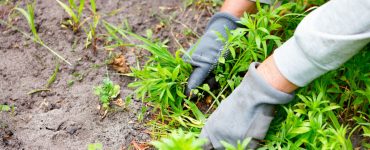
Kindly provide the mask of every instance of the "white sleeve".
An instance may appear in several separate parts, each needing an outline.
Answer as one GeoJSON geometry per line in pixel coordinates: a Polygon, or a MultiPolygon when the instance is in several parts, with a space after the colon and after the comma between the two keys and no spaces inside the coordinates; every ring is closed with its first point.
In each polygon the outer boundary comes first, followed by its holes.
{"type": "MultiPolygon", "coordinates": [[[[260,3],[269,4],[270,4],[274,1],[276,0],[260,0],[260,3]]],[[[249,0],[255,2],[258,0],[249,0]]]]}
{"type": "Polygon", "coordinates": [[[282,75],[297,86],[304,86],[316,78],[329,71],[337,68],[357,53],[370,42],[370,0],[359,0],[355,1],[351,0],[331,0],[305,17],[295,31],[294,36],[277,49],[273,55],[276,64],[282,75]]]}

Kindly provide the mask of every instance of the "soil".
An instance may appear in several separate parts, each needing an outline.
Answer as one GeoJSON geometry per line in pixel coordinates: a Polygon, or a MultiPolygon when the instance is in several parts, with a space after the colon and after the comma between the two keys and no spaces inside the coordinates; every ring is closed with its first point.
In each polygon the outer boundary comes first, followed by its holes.
{"type": "MultiPolygon", "coordinates": [[[[110,112],[103,120],[99,112],[99,98],[93,94],[93,87],[99,85],[108,72],[110,79],[121,86],[121,96],[122,100],[134,90],[127,88],[127,84],[133,81],[131,77],[123,76],[109,66],[107,70],[104,64],[108,57],[108,52],[104,47],[104,38],[100,39],[97,46],[97,54],[93,54],[91,47],[84,48],[86,34],[82,31],[76,33],[61,26],[61,22],[68,17],[65,12],[55,0],[36,1],[35,20],[39,35],[47,45],[69,60],[74,65],[70,66],[58,59],[43,47],[24,37],[21,33],[2,24],[0,26],[0,104],[15,105],[15,112],[0,112],[0,149],[86,149],[89,143],[102,143],[105,149],[127,149],[132,146],[131,142],[138,143],[144,143],[151,140],[145,125],[137,120],[137,116],[140,111],[142,104],[140,100],[134,100],[126,110],[110,112]],[[50,91],[45,91],[27,94],[31,91],[38,89],[45,89],[48,79],[52,75],[57,63],[61,63],[55,82],[49,87],[50,91]]],[[[162,40],[169,39],[169,48],[172,52],[181,46],[186,48],[197,39],[197,35],[201,35],[211,14],[208,9],[202,9],[195,6],[185,7],[182,0],[101,0],[97,0],[98,13],[102,15],[101,19],[116,25],[121,24],[126,18],[134,33],[145,34],[147,29],[152,29],[154,36],[162,40]],[[187,31],[195,32],[189,35],[187,31]]],[[[25,8],[26,1],[13,1],[7,4],[0,4],[0,19],[8,21],[13,26],[30,33],[26,20],[19,13],[10,10],[16,6],[25,8]]],[[[137,61],[136,52],[131,49],[113,49],[113,53],[123,53],[129,67],[134,66],[137,61]]],[[[101,23],[97,33],[102,34],[107,33],[101,23]]],[[[84,14],[89,14],[88,10],[84,14]]]]}

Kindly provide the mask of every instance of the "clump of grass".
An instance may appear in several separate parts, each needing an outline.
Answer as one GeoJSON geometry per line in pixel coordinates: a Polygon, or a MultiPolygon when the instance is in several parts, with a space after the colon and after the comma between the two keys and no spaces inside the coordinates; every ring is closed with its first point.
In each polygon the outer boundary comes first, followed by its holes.
{"type": "Polygon", "coordinates": [[[191,65],[184,62],[180,56],[181,50],[177,51],[174,57],[167,49],[167,48],[163,42],[159,42],[152,39],[148,33],[149,39],[119,28],[115,26],[105,22],[105,26],[111,36],[118,43],[112,45],[120,45],[125,42],[120,37],[127,39],[129,41],[134,41],[129,38],[141,41],[144,45],[134,45],[137,47],[149,51],[152,55],[148,57],[147,61],[143,67],[131,68],[132,73],[126,75],[128,75],[136,78],[135,82],[129,84],[128,86],[135,89],[135,96],[145,102],[154,107],[153,111],[156,119],[148,123],[153,127],[153,134],[160,137],[167,134],[169,130],[180,127],[185,127],[189,131],[199,133],[201,128],[204,124],[206,118],[204,115],[192,101],[187,100],[188,98],[184,94],[185,86],[191,70],[191,65]]]}
{"type": "Polygon", "coordinates": [[[129,84],[129,87],[136,88],[135,92],[136,96],[140,98],[146,102],[153,102],[156,106],[161,108],[162,111],[167,111],[169,107],[173,111],[182,111],[184,99],[187,97],[182,93],[184,93],[185,87],[186,82],[191,70],[191,66],[183,61],[180,56],[180,51],[176,52],[175,57],[169,52],[164,44],[160,42],[155,43],[147,39],[132,33],[118,28],[110,24],[105,23],[106,26],[125,37],[129,35],[143,42],[145,44],[136,46],[142,48],[152,53],[152,54],[146,64],[143,68],[131,68],[132,71],[133,72],[127,75],[132,76],[138,79],[138,81],[129,84]]]}
{"type": "Polygon", "coordinates": [[[202,146],[208,141],[205,139],[197,139],[197,135],[193,133],[190,132],[186,133],[182,130],[180,129],[178,130],[174,130],[167,138],[163,138],[159,141],[155,141],[151,142],[152,145],[159,150],[202,150],[202,146]]]}
{"type": "Polygon", "coordinates": [[[76,32],[77,32],[79,28],[80,28],[84,21],[82,21],[82,14],[85,4],[85,0],[81,0],[79,1],[79,5],[78,7],[74,1],[75,0],[67,0],[69,1],[69,5],[66,4],[58,0],[57,1],[61,7],[65,10],[70,17],[72,19],[67,20],[67,25],[71,26],[73,31],[76,32]]]}
{"type": "Polygon", "coordinates": [[[85,43],[85,47],[89,47],[87,46],[92,45],[93,51],[96,55],[97,51],[97,40],[98,40],[96,31],[99,23],[100,21],[100,16],[97,12],[96,9],[96,5],[95,0],[90,0],[92,15],[93,20],[92,23],[89,24],[89,30],[85,31],[87,34],[86,42],[85,43]]]}
{"type": "MultiPolygon", "coordinates": [[[[57,57],[65,62],[69,65],[73,65],[63,57],[60,55],[54,50],[49,47],[42,41],[37,32],[36,26],[35,25],[34,6],[31,4],[27,4],[27,11],[22,8],[14,8],[17,10],[25,17],[27,21],[33,35],[33,37],[28,35],[27,33],[23,32],[20,30],[14,27],[12,27],[14,29],[20,32],[25,35],[25,36],[30,38],[34,40],[33,41],[39,44],[44,47],[57,57]]],[[[10,25],[7,24],[7,25],[11,27],[10,25]]]]}
{"type": "MultiPolygon", "coordinates": [[[[240,23],[246,27],[228,31],[229,39],[220,38],[226,43],[225,49],[230,51],[229,59],[221,57],[218,65],[215,69],[216,80],[219,84],[219,88],[211,89],[204,84],[194,91],[200,95],[199,99],[203,98],[204,93],[211,95],[213,99],[210,109],[204,114],[200,111],[195,103],[189,100],[182,94],[185,87],[186,81],[190,74],[191,67],[179,59],[179,50],[174,57],[167,50],[164,44],[149,38],[145,38],[105,23],[106,29],[119,46],[133,46],[124,42],[122,37],[133,43],[128,37],[133,37],[145,44],[136,46],[147,50],[152,53],[147,62],[143,67],[132,68],[133,72],[130,75],[138,79],[129,86],[136,88],[135,92],[136,96],[142,99],[160,110],[160,114],[154,114],[155,120],[151,121],[152,129],[152,134],[157,137],[166,137],[173,128],[181,128],[187,132],[198,133],[203,125],[206,117],[217,105],[219,101],[226,98],[239,84],[252,61],[264,61],[275,49],[292,36],[296,27],[302,19],[319,1],[306,1],[301,0],[293,2],[286,2],[278,7],[257,4],[258,14],[246,14],[242,17],[240,23]]],[[[352,149],[351,136],[361,136],[362,147],[370,148],[368,142],[370,133],[369,96],[370,86],[368,61],[369,62],[369,45],[364,50],[339,69],[328,73],[311,84],[297,91],[297,96],[293,102],[278,109],[276,117],[273,122],[262,149],[352,149]]],[[[243,141],[238,147],[246,146],[243,141]]],[[[239,149],[226,144],[231,149],[239,149]]],[[[168,147],[162,142],[162,147],[168,147]]],[[[168,142],[170,146],[174,142],[168,142]]]]}
{"type": "Polygon", "coordinates": [[[109,104],[110,106],[111,101],[115,99],[120,93],[120,86],[116,84],[113,83],[109,78],[105,78],[103,81],[103,84],[98,86],[94,88],[94,94],[98,96],[99,96],[100,102],[102,103],[102,107],[105,109],[109,109],[110,108],[109,104]]]}

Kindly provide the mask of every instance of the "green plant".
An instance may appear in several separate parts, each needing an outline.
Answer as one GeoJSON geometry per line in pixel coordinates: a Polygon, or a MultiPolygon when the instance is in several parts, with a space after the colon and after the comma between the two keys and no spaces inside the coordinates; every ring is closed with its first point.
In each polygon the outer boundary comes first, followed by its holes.
{"type": "Polygon", "coordinates": [[[56,65],[53,73],[49,78],[45,87],[48,88],[55,82],[56,78],[57,75],[59,70],[60,65],[58,62],[56,65]]]}
{"type": "MultiPolygon", "coordinates": [[[[187,79],[190,74],[191,66],[183,61],[180,56],[181,51],[177,51],[174,57],[170,52],[169,52],[163,42],[158,42],[151,38],[151,32],[147,32],[148,39],[122,29],[108,23],[104,22],[104,25],[111,36],[117,43],[112,45],[121,45],[121,43],[125,43],[121,37],[125,38],[129,41],[134,41],[129,38],[131,37],[144,43],[143,45],[135,45],[136,47],[144,49],[148,51],[152,54],[143,67],[131,68],[132,73],[126,75],[135,77],[137,80],[127,85],[130,87],[135,88],[135,96],[144,102],[148,102],[152,106],[154,106],[153,112],[155,113],[159,112],[159,115],[156,115],[154,120],[149,123],[153,129],[153,134],[160,137],[167,134],[167,131],[180,127],[184,127],[188,130],[194,132],[199,133],[201,128],[204,124],[206,118],[204,115],[192,101],[187,100],[187,97],[183,94],[184,92],[187,79]],[[156,134],[155,131],[159,131],[156,134]]],[[[143,115],[139,115],[139,120],[142,120],[143,115]]]]}
{"type": "Polygon", "coordinates": [[[36,42],[40,42],[42,41],[38,35],[37,30],[35,25],[34,10],[34,6],[31,4],[27,4],[27,11],[21,8],[14,8],[17,10],[25,17],[27,21],[32,33],[33,33],[35,43],[36,42]]]}
{"type": "Polygon", "coordinates": [[[12,112],[10,113],[14,114],[16,107],[14,105],[0,104],[0,112],[12,112]]]}
{"type": "MultiPolygon", "coordinates": [[[[262,61],[284,42],[292,36],[296,27],[306,14],[324,2],[319,0],[307,1],[303,0],[285,1],[279,6],[270,6],[257,4],[258,14],[245,14],[241,19],[240,23],[246,27],[227,32],[229,39],[219,38],[226,43],[224,51],[229,50],[230,54],[228,59],[221,57],[217,66],[213,72],[219,85],[216,89],[212,89],[206,84],[199,87],[195,90],[195,101],[191,101],[182,94],[191,69],[181,60],[177,60],[181,51],[172,56],[168,51],[163,42],[159,42],[151,37],[149,31],[145,37],[140,36],[106,23],[104,23],[111,40],[116,42],[112,46],[134,46],[147,50],[152,54],[144,65],[132,68],[133,72],[129,75],[135,77],[136,81],[129,85],[135,89],[136,97],[140,98],[150,106],[154,106],[152,117],[155,118],[147,123],[152,126],[151,131],[154,139],[168,136],[171,131],[176,128],[182,128],[184,132],[199,133],[201,128],[204,124],[205,119],[217,106],[221,100],[226,98],[239,84],[252,61],[262,61]],[[200,111],[198,107],[205,108],[202,103],[207,96],[212,98],[210,106],[207,111],[200,111]],[[143,45],[135,45],[130,38],[143,42],[143,45]],[[127,40],[129,44],[123,38],[127,40]]],[[[352,145],[351,139],[361,139],[359,143],[364,147],[369,147],[369,124],[370,120],[369,99],[370,81],[369,54],[370,44],[351,60],[338,69],[327,73],[307,86],[296,91],[296,98],[289,104],[277,107],[276,117],[272,123],[270,129],[261,149],[351,149],[360,145],[352,145]]],[[[242,142],[236,147],[226,144],[224,145],[232,150],[245,147],[247,142],[242,142]]]]}
{"type": "Polygon", "coordinates": [[[140,112],[137,117],[139,122],[142,122],[144,118],[148,108],[147,106],[143,106],[140,111],[140,112]]]}
{"type": "Polygon", "coordinates": [[[181,112],[183,107],[183,101],[187,97],[183,94],[184,92],[185,86],[187,78],[190,74],[191,66],[183,61],[180,56],[180,51],[177,51],[175,57],[169,52],[164,44],[160,42],[155,43],[147,39],[127,31],[118,28],[110,24],[105,23],[106,26],[125,37],[129,35],[143,42],[145,44],[136,46],[142,48],[152,53],[148,60],[143,68],[132,68],[132,73],[127,75],[140,79],[138,81],[131,83],[127,86],[134,88],[138,88],[135,90],[136,96],[147,102],[154,102],[156,106],[161,108],[161,110],[166,111],[170,107],[174,111],[181,112]]]}
{"type": "Polygon", "coordinates": [[[65,62],[70,65],[72,65],[72,64],[60,55],[54,50],[49,47],[42,41],[37,32],[35,24],[34,10],[34,6],[31,4],[27,4],[27,11],[22,8],[14,8],[17,10],[25,17],[27,21],[33,35],[33,37],[28,35],[27,33],[23,32],[15,27],[11,27],[11,25],[7,24],[8,23],[2,21],[2,23],[6,24],[10,27],[20,32],[27,37],[31,38],[32,39],[37,43],[44,47],[57,57],[65,62]]]}
{"type": "Polygon", "coordinates": [[[77,8],[76,2],[75,4],[74,0],[67,0],[69,1],[69,5],[66,4],[58,0],[57,1],[62,8],[66,11],[71,18],[72,19],[67,20],[68,25],[70,25],[71,26],[73,31],[76,32],[80,28],[84,21],[81,20],[82,16],[82,12],[84,8],[85,0],[81,0],[79,1],[79,5],[77,8]]]}
{"type": "Polygon", "coordinates": [[[120,86],[118,85],[113,83],[109,78],[105,78],[103,81],[103,84],[98,86],[94,88],[94,94],[98,96],[99,96],[100,102],[101,102],[104,109],[109,109],[110,102],[117,97],[120,93],[120,86]]]}
{"type": "Polygon", "coordinates": [[[239,141],[237,141],[237,145],[235,146],[232,145],[224,141],[221,141],[221,143],[225,148],[227,150],[244,150],[248,149],[248,144],[250,143],[251,139],[252,138],[247,138],[241,142],[239,141]]]}
{"type": "Polygon", "coordinates": [[[223,2],[222,0],[185,0],[184,3],[186,7],[189,7],[191,5],[195,5],[199,7],[205,7],[209,6],[214,7],[221,6],[223,2]]]}
{"type": "Polygon", "coordinates": [[[159,141],[154,141],[150,143],[155,147],[160,150],[202,150],[202,146],[208,141],[205,139],[197,139],[197,135],[193,133],[190,132],[186,133],[182,130],[181,129],[173,131],[172,132],[167,138],[163,138],[159,141]]]}
{"type": "Polygon", "coordinates": [[[103,150],[103,146],[102,143],[91,143],[93,144],[88,144],[88,150],[103,150]]]}
{"type": "Polygon", "coordinates": [[[12,108],[8,105],[5,105],[1,104],[0,106],[0,110],[1,112],[6,111],[10,111],[11,109],[12,108]]]}
{"type": "Polygon", "coordinates": [[[94,53],[98,52],[97,51],[97,37],[96,33],[97,27],[99,23],[100,19],[100,15],[96,13],[96,5],[95,0],[90,0],[92,15],[93,20],[92,23],[89,24],[89,29],[87,33],[87,39],[86,37],[85,47],[87,47],[91,44],[93,48],[94,53]]]}

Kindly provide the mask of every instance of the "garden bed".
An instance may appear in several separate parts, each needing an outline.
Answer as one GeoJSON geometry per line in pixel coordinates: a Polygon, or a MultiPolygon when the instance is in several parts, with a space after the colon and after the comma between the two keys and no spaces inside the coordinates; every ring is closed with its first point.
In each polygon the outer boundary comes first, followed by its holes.
{"type": "MultiPolygon", "coordinates": [[[[55,50],[70,62],[72,66],[61,61],[43,47],[37,44],[30,39],[25,37],[19,32],[3,24],[0,25],[0,104],[6,104],[10,106],[15,106],[14,112],[1,112],[0,127],[0,149],[86,149],[89,143],[102,143],[107,149],[127,149],[134,141],[138,144],[148,142],[150,137],[146,128],[137,119],[142,104],[140,100],[134,100],[126,110],[111,112],[103,119],[99,112],[99,101],[97,96],[93,94],[93,88],[102,82],[107,73],[104,62],[109,58],[107,49],[103,48],[105,40],[98,41],[97,55],[93,53],[92,47],[84,48],[86,33],[82,30],[76,33],[69,29],[63,28],[60,23],[69,16],[55,0],[36,1],[35,10],[35,23],[40,37],[44,43],[55,50]],[[55,80],[46,91],[35,92],[34,90],[44,89],[58,62],[60,65],[55,80]],[[27,94],[32,91],[36,93],[27,94]]],[[[190,29],[199,35],[204,29],[205,24],[210,16],[208,11],[197,9],[193,7],[185,8],[183,1],[179,0],[127,0],[123,1],[115,0],[108,1],[97,1],[97,12],[101,15],[101,19],[114,24],[122,24],[126,19],[133,32],[144,34],[147,29],[152,29],[154,37],[162,39],[170,39],[169,46],[172,51],[179,47],[178,43],[187,48],[195,39],[194,35],[186,36],[185,31],[190,29]]],[[[26,1],[11,1],[0,5],[0,19],[5,20],[10,24],[31,35],[27,22],[21,14],[12,9],[16,6],[26,8],[26,1]]],[[[120,97],[124,98],[132,93],[132,89],[127,88],[127,84],[133,81],[133,78],[121,75],[108,64],[108,70],[110,79],[121,86],[120,97]]],[[[128,66],[136,67],[135,49],[129,48],[115,48],[111,52],[123,54],[128,66]]],[[[98,34],[107,34],[101,22],[98,28],[98,34]]],[[[86,16],[89,11],[85,11],[86,16]]]]}

